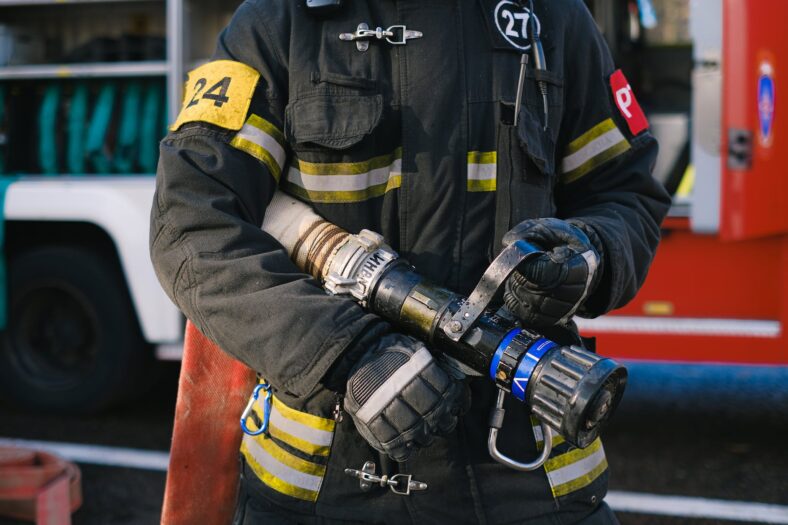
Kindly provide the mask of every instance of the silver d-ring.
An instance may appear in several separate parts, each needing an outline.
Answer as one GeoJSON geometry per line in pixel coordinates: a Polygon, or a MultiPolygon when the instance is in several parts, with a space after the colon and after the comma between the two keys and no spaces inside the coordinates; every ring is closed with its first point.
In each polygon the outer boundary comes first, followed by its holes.
{"type": "MultiPolygon", "coordinates": [[[[518,471],[533,471],[543,466],[552,451],[552,442],[553,432],[551,428],[542,422],[540,424],[542,431],[544,444],[541,454],[533,461],[529,463],[523,463],[515,460],[501,453],[497,448],[498,428],[491,427],[488,439],[488,451],[492,458],[504,465],[518,471]]],[[[505,393],[503,390],[499,390],[496,405],[498,409],[502,409],[505,393]]]]}

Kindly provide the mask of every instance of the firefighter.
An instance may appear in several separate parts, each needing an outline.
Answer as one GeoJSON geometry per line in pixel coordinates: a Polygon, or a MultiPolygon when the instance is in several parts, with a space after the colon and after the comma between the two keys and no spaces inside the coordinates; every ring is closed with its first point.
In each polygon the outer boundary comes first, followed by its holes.
{"type": "MultiPolygon", "coordinates": [[[[260,374],[274,389],[267,433],[245,437],[241,446],[242,476],[236,523],[616,523],[615,517],[603,501],[608,481],[607,462],[599,439],[586,449],[573,449],[559,437],[545,467],[525,474],[495,463],[486,452],[487,419],[496,389],[489,380],[462,380],[424,346],[346,298],[326,295],[318,282],[299,272],[278,243],[260,229],[267,205],[277,187],[310,204],[324,218],[353,233],[365,228],[378,232],[423,275],[460,293],[469,293],[501,245],[520,238],[533,240],[549,253],[510,278],[504,300],[513,313],[560,342],[578,340],[571,315],[598,316],[633,298],[651,262],[670,198],[650,174],[658,148],[626,79],[614,68],[608,50],[582,0],[538,0],[533,17],[529,5],[507,0],[421,2],[417,0],[350,2],[327,16],[302,2],[251,0],[243,3],[220,38],[213,60],[189,74],[182,111],[162,144],[151,230],[151,253],[160,281],[170,296],[207,337],[260,374]],[[411,486],[365,487],[344,472],[370,462],[378,475],[410,474],[411,486]]],[[[529,458],[542,446],[540,431],[522,406],[512,406],[498,445],[508,456],[529,458]]]]}

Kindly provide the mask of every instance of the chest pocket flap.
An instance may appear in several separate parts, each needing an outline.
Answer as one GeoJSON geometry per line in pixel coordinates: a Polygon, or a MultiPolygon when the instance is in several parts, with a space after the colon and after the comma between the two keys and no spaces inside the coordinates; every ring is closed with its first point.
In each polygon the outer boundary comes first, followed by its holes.
{"type": "Polygon", "coordinates": [[[373,93],[343,93],[329,92],[307,96],[290,103],[286,110],[286,136],[288,141],[297,148],[299,145],[312,144],[338,150],[350,148],[372,132],[381,119],[383,102],[382,95],[373,93]]]}
{"type": "Polygon", "coordinates": [[[555,163],[557,139],[563,113],[562,87],[563,83],[560,77],[548,71],[541,71],[537,73],[530,69],[527,73],[527,87],[525,91],[525,99],[518,125],[517,133],[520,140],[534,164],[545,174],[551,176],[555,175],[556,168],[555,163]],[[546,116],[541,92],[537,82],[537,75],[539,80],[543,81],[547,90],[546,94],[548,105],[546,116]],[[545,117],[547,117],[547,129],[545,129],[545,117]]]}

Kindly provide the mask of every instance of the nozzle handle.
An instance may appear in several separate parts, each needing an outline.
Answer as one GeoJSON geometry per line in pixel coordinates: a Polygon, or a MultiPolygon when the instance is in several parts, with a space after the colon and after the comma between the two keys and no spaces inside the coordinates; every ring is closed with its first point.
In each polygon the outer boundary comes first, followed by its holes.
{"type": "Polygon", "coordinates": [[[523,240],[518,240],[502,250],[496,259],[492,262],[471,294],[461,305],[459,309],[452,317],[450,321],[441,328],[448,338],[455,342],[459,341],[487,308],[502,288],[507,279],[526,259],[543,253],[539,248],[523,240]]]}

